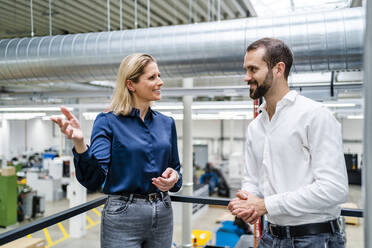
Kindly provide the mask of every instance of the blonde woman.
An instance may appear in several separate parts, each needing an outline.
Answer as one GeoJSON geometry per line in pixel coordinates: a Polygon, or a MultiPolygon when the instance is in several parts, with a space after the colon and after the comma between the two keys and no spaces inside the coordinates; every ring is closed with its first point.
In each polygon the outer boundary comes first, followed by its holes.
{"type": "Polygon", "coordinates": [[[148,54],[133,54],[124,59],[119,68],[116,88],[113,95],[111,104],[107,113],[100,113],[95,120],[91,137],[91,145],[87,146],[78,120],[65,108],[60,108],[67,120],[59,118],[52,118],[66,136],[73,140],[74,145],[73,152],[77,178],[82,185],[91,190],[96,190],[104,183],[103,192],[108,195],[108,199],[103,210],[101,226],[101,247],[146,247],[150,248],[171,247],[173,227],[173,217],[170,198],[167,191],[175,192],[179,190],[182,184],[177,144],[177,137],[175,123],[173,119],[151,109],[150,103],[161,99],[161,88],[163,84],[156,61],[148,54]]]}

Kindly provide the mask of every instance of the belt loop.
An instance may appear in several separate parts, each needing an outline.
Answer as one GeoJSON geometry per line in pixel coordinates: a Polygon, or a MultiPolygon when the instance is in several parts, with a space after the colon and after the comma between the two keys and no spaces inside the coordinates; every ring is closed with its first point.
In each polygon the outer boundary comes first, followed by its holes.
{"type": "Polygon", "coordinates": [[[128,202],[132,203],[134,195],[135,194],[131,194],[130,193],[128,202]]]}
{"type": "Polygon", "coordinates": [[[160,191],[161,200],[164,200],[165,196],[164,192],[160,191]]]}
{"type": "Polygon", "coordinates": [[[333,220],[329,222],[331,227],[332,234],[336,232],[335,231],[334,221],[333,220]]]}
{"type": "Polygon", "coordinates": [[[290,227],[291,226],[287,226],[285,227],[286,233],[287,238],[291,238],[290,227]]]}

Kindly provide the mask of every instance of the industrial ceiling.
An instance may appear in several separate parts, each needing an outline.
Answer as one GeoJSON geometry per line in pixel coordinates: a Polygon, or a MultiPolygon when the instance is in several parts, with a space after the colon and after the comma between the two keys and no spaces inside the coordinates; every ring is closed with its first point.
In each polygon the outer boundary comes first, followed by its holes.
{"type": "MultiPolygon", "coordinates": [[[[203,23],[253,17],[261,14],[263,5],[267,7],[274,5],[273,1],[237,0],[92,0],[78,0],[74,1],[62,0],[0,0],[0,40],[27,37],[35,37],[112,31],[142,29],[150,27],[155,27],[181,25],[193,23],[203,23]]],[[[108,100],[109,96],[112,91],[113,82],[96,82],[92,81],[86,82],[67,81],[65,82],[50,82],[30,83],[24,82],[0,83],[1,105],[60,103],[65,103],[89,102],[89,100],[81,100],[92,92],[104,92],[104,99],[108,100]]],[[[348,72],[341,72],[337,71],[330,76],[330,72],[325,72],[327,80],[322,82],[321,86],[322,92],[329,91],[329,83],[333,80],[337,85],[340,72],[345,79],[339,81],[339,93],[359,98],[361,87],[361,73],[356,70],[348,76],[348,72]],[[358,80],[354,80],[356,84],[355,89],[340,86],[354,77],[356,72],[358,80]]],[[[243,84],[241,75],[196,78],[193,86],[234,86],[243,84]]],[[[338,3],[332,8],[348,8],[362,6],[361,1],[338,0],[333,2],[338,3]]],[[[164,87],[181,87],[181,79],[169,78],[164,87]]],[[[292,11],[295,5],[314,9],[314,6],[305,5],[299,0],[290,0],[281,2],[290,2],[292,11]]],[[[322,10],[322,4],[314,0],[317,10],[322,10]]],[[[247,95],[234,98],[241,100],[248,100],[247,95]]],[[[304,89],[305,87],[296,87],[300,90],[304,89]]],[[[271,9],[269,14],[275,11],[271,9]]],[[[325,5],[325,9],[330,7],[325,5]]]]}

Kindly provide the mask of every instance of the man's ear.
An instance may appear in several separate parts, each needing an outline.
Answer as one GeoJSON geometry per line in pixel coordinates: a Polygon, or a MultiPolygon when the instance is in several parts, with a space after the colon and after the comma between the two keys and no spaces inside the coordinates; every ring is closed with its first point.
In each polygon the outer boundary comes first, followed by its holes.
{"type": "Polygon", "coordinates": [[[285,70],[285,63],[283,62],[278,62],[275,67],[274,69],[274,73],[279,77],[284,76],[285,70]]]}
{"type": "Polygon", "coordinates": [[[133,93],[134,91],[135,93],[135,88],[133,86],[133,82],[131,80],[127,80],[126,83],[126,85],[129,91],[133,93]]]}

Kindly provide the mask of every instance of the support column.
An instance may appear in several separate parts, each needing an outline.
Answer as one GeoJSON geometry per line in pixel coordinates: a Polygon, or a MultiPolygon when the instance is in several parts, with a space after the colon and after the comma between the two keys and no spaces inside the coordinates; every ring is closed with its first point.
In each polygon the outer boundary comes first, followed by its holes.
{"type": "Polygon", "coordinates": [[[229,143],[230,143],[229,147],[230,145],[229,150],[229,156],[231,156],[231,155],[234,151],[234,124],[235,120],[233,119],[231,119],[230,122],[230,128],[229,126],[230,132],[230,138],[229,143]]]}
{"type": "MultiPolygon", "coordinates": [[[[70,158],[70,183],[67,188],[67,196],[69,200],[70,204],[70,208],[74,207],[78,205],[83,204],[87,202],[87,189],[80,184],[77,180],[75,170],[73,163],[73,156],[69,157],[64,158],[70,158]]],[[[86,234],[86,212],[81,214],[73,217],[68,220],[70,221],[69,226],[70,236],[76,238],[80,238],[86,234]]],[[[84,124],[81,124],[85,121],[82,113],[85,112],[81,109],[77,109],[74,114],[79,120],[84,133],[84,124]]],[[[71,150],[73,146],[73,142],[71,140],[67,140],[70,141],[66,145],[67,147],[66,154],[72,154],[71,150]]]]}
{"type": "MultiPolygon", "coordinates": [[[[67,197],[69,200],[69,207],[72,208],[87,202],[87,189],[80,184],[76,179],[75,168],[73,164],[73,157],[63,157],[60,159],[65,160],[70,159],[70,182],[67,188],[67,197]]],[[[69,233],[70,237],[79,238],[86,235],[86,212],[82,213],[69,219],[69,233]]]]}
{"type": "MultiPolygon", "coordinates": [[[[193,196],[193,163],[192,154],[193,150],[192,137],[192,104],[193,100],[192,96],[184,96],[183,99],[184,110],[183,111],[183,187],[182,194],[186,196],[193,196]]],[[[188,203],[183,203],[182,208],[182,241],[183,247],[192,247],[191,239],[192,229],[192,204],[188,203]]],[[[185,78],[183,81],[183,88],[193,88],[193,78],[185,78]]]]}
{"type": "Polygon", "coordinates": [[[366,1],[366,19],[364,53],[364,84],[363,82],[364,90],[364,133],[363,160],[364,158],[362,171],[363,175],[362,183],[364,195],[364,237],[365,241],[364,243],[364,247],[372,247],[372,238],[370,235],[370,231],[372,227],[372,216],[370,208],[372,207],[372,183],[370,179],[372,178],[372,168],[370,167],[372,164],[372,108],[372,72],[370,69],[372,65],[372,2],[371,1],[366,1]]]}
{"type": "Polygon", "coordinates": [[[0,166],[1,168],[5,168],[7,165],[7,158],[10,157],[9,154],[9,134],[10,130],[9,130],[7,121],[4,116],[4,114],[0,114],[0,138],[1,139],[0,142],[1,151],[0,156],[1,154],[2,163],[0,166]]]}

